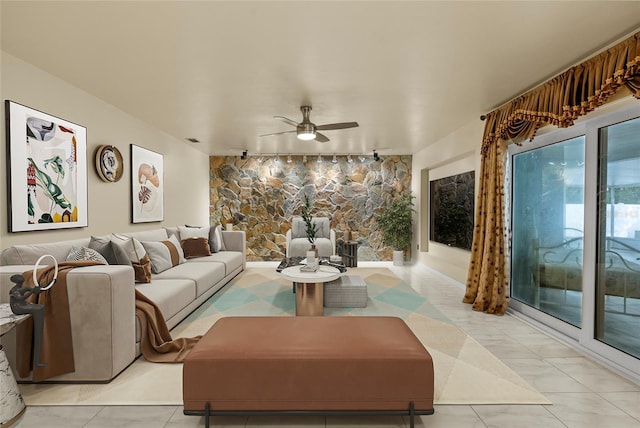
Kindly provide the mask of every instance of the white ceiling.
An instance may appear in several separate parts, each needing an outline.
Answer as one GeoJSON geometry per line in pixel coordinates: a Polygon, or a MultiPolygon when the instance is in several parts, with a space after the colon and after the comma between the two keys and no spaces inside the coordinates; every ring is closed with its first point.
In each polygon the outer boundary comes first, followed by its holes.
{"type": "Polygon", "coordinates": [[[209,154],[234,155],[247,148],[252,153],[367,153],[376,148],[386,153],[412,154],[584,58],[640,27],[640,2],[587,1],[449,2],[232,1],[105,1],[1,1],[1,49],[59,77],[134,116],[178,138],[195,137],[202,142],[193,146],[209,154]],[[359,128],[324,132],[332,141],[325,143],[297,141],[295,134],[258,138],[263,134],[293,129],[272,117],[279,114],[300,122],[299,105],[312,104],[311,120],[317,124],[357,120],[359,128]]]}

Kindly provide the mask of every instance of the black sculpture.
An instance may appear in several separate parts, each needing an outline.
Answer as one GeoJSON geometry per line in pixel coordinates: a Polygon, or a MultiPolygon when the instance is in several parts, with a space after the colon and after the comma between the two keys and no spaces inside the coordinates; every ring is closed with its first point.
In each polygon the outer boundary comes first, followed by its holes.
{"type": "Polygon", "coordinates": [[[34,287],[23,286],[25,279],[22,274],[11,275],[10,280],[17,285],[10,289],[9,293],[10,297],[10,306],[13,313],[17,315],[29,314],[33,316],[34,330],[34,365],[38,367],[47,367],[46,363],[40,361],[40,355],[42,344],[44,325],[44,315],[45,307],[41,304],[28,302],[27,299],[32,295],[37,295],[51,288],[57,279],[58,267],[57,263],[54,258],[55,266],[54,277],[50,283],[45,287],[40,287],[37,281],[35,273],[36,273],[40,262],[46,256],[42,256],[36,263],[34,270],[34,287]]]}

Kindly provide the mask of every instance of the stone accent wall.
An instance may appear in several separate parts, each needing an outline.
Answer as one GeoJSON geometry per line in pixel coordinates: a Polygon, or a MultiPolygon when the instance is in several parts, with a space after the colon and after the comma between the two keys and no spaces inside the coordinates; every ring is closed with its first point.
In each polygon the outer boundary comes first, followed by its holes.
{"type": "Polygon", "coordinates": [[[210,156],[210,225],[232,223],[235,230],[245,230],[247,237],[247,261],[276,261],[285,257],[285,234],[291,227],[291,218],[299,214],[306,193],[313,203],[312,215],[329,217],[338,240],[344,236],[345,231],[350,231],[351,239],[359,242],[358,259],[362,261],[392,260],[392,248],[382,245],[382,237],[375,218],[388,203],[402,193],[410,192],[411,178],[411,156],[387,156],[376,162],[370,157],[363,157],[363,161],[353,155],[353,162],[348,162],[347,156],[337,156],[337,163],[332,163],[332,156],[324,156],[322,164],[317,162],[317,156],[308,155],[306,164],[301,156],[291,156],[293,162],[287,163],[287,156],[267,156],[253,157],[243,160],[238,157],[210,156]]]}

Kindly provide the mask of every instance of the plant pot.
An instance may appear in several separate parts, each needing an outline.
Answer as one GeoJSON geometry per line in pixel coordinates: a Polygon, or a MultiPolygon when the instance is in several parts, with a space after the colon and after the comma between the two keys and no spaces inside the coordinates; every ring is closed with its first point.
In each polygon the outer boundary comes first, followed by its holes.
{"type": "Polygon", "coordinates": [[[396,266],[403,266],[404,264],[404,251],[400,251],[394,250],[393,253],[393,265],[396,266]]]}

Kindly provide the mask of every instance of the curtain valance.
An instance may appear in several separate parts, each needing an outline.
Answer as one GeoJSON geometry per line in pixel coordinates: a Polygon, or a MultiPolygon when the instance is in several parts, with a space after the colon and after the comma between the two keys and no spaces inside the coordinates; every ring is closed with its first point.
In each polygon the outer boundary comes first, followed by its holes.
{"type": "Polygon", "coordinates": [[[551,124],[561,128],[573,125],[575,119],[588,113],[606,102],[608,98],[624,85],[630,89],[634,97],[640,98],[640,33],[637,33],[624,41],[572,68],[513,100],[507,104],[487,115],[482,146],[483,154],[489,145],[494,144],[500,139],[517,143],[534,137],[539,127],[545,124],[551,124]]]}

